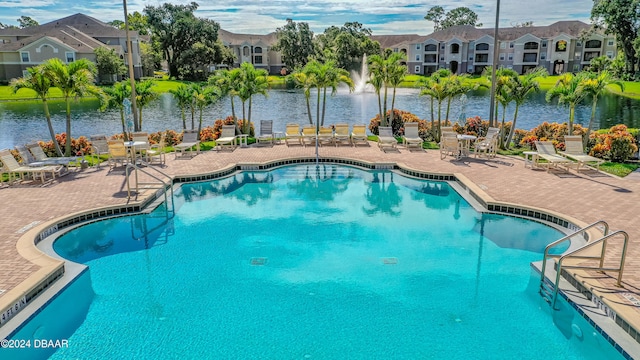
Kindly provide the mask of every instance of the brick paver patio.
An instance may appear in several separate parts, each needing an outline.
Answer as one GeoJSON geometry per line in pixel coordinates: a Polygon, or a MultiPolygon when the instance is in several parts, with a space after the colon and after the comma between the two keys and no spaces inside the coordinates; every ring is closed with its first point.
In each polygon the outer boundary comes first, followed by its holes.
{"type": "MultiPolygon", "coordinates": [[[[346,158],[374,162],[393,162],[418,170],[437,173],[462,174],[496,201],[535,207],[567,215],[584,223],[591,223],[601,219],[607,221],[613,230],[626,230],[632,238],[627,257],[622,289],[614,286],[615,273],[609,276],[593,272],[581,279],[588,288],[598,289],[614,310],[625,317],[636,329],[640,329],[640,310],[620,294],[631,293],[640,300],[640,230],[638,196],[640,192],[640,176],[633,175],[623,179],[591,171],[578,174],[573,171],[569,173],[549,172],[525,168],[521,158],[500,156],[491,160],[465,159],[457,162],[451,158],[441,160],[438,151],[411,151],[401,148],[396,152],[381,152],[374,142],[368,147],[320,147],[320,157],[346,158]]],[[[35,274],[39,267],[20,255],[16,247],[19,238],[30,228],[68,214],[98,207],[127,203],[124,170],[118,169],[109,172],[106,165],[100,169],[92,168],[75,172],[42,186],[36,183],[0,188],[0,306],[16,287],[35,274]]],[[[258,147],[238,148],[233,151],[208,151],[189,159],[174,159],[173,153],[167,156],[167,164],[161,170],[171,175],[203,174],[226,167],[230,164],[263,162],[294,157],[312,157],[316,153],[313,147],[276,145],[272,147],[258,147]]],[[[610,251],[621,251],[618,245],[610,245],[610,251]]]]}

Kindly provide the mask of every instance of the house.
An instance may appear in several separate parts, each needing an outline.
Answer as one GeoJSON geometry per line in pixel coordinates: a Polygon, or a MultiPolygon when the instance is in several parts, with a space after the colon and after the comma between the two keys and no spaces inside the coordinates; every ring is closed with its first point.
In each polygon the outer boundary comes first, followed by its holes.
{"type": "MultiPolygon", "coordinates": [[[[84,58],[94,62],[96,61],[95,49],[102,46],[113,49],[128,65],[125,31],[117,29],[92,17],[79,13],[41,25],[21,29],[17,28],[0,29],[0,82],[7,82],[12,79],[24,76],[26,69],[42,63],[51,58],[56,57],[66,63],[72,62],[78,59],[84,58]]],[[[135,78],[139,78],[142,74],[142,69],[139,44],[139,37],[136,31],[130,31],[135,78]]]]}
{"type": "Polygon", "coordinates": [[[225,46],[231,49],[235,55],[235,59],[232,67],[239,67],[241,63],[246,62],[252,63],[256,69],[263,69],[267,70],[269,74],[279,74],[284,66],[280,52],[273,51],[271,48],[277,41],[276,33],[274,32],[265,35],[247,34],[238,34],[220,29],[218,32],[218,36],[225,46]]]}
{"type": "MultiPolygon", "coordinates": [[[[617,51],[614,37],[600,32],[588,32],[592,26],[580,21],[560,21],[547,26],[516,27],[499,29],[498,66],[510,68],[522,74],[532,68],[543,66],[550,74],[559,74],[565,72],[578,72],[588,67],[592,58],[604,55],[610,58],[615,58],[617,51]]],[[[395,43],[385,36],[374,36],[373,39],[385,44],[383,47],[406,53],[409,73],[428,75],[439,69],[448,69],[457,74],[467,73],[480,74],[486,66],[493,66],[494,28],[476,28],[472,26],[455,26],[424,36],[412,36],[395,43]]]]}

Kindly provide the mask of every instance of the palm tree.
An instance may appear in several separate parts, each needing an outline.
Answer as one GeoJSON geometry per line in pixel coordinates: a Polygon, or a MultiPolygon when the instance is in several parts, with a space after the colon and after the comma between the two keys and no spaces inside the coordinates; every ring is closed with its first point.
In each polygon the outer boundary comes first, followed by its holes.
{"type": "Polygon", "coordinates": [[[368,82],[374,86],[378,98],[381,126],[387,126],[386,114],[386,110],[388,90],[386,84],[386,78],[384,62],[384,58],[380,55],[373,55],[367,58],[370,78],[368,82]],[[380,92],[384,87],[384,95],[380,92]]]}
{"type": "Polygon", "coordinates": [[[10,83],[10,87],[14,93],[23,88],[35,91],[38,97],[42,100],[45,116],[52,141],[55,147],[55,150],[58,156],[62,156],[61,149],[55,136],[55,132],[52,125],[50,112],[48,105],[48,94],[52,84],[50,77],[46,74],[43,66],[36,66],[34,67],[27,68],[27,75],[21,78],[13,79],[10,83]]]}
{"type": "Polygon", "coordinates": [[[201,88],[202,91],[193,93],[195,106],[199,112],[199,119],[198,134],[200,134],[202,130],[203,114],[204,108],[212,104],[221,98],[220,93],[218,88],[214,87],[206,87],[203,89],[201,88]]]}
{"type": "Polygon", "coordinates": [[[104,89],[109,96],[109,107],[118,107],[120,114],[122,127],[122,131],[126,139],[126,128],[124,106],[124,99],[130,99],[131,95],[131,89],[129,81],[124,81],[115,83],[112,87],[104,89]]]}
{"type": "Polygon", "coordinates": [[[106,94],[102,90],[94,85],[95,75],[97,72],[95,64],[86,59],[80,59],[65,65],[59,58],[53,58],[48,60],[43,64],[46,75],[51,77],[52,84],[59,88],[62,93],[66,106],[66,133],[65,156],[71,156],[71,99],[81,97],[90,94],[98,97],[102,106],[107,105],[106,94]]]}
{"type": "Polygon", "coordinates": [[[237,68],[230,71],[228,70],[220,70],[213,75],[209,77],[208,84],[215,86],[220,90],[221,97],[228,96],[230,97],[232,116],[235,121],[236,119],[234,98],[236,94],[233,87],[236,82],[237,82],[240,75],[240,69],[237,68]]]}
{"type": "Polygon", "coordinates": [[[186,130],[186,117],[185,112],[186,108],[190,105],[192,101],[192,97],[193,93],[190,90],[188,86],[184,84],[180,84],[176,89],[171,89],[169,91],[177,101],[177,104],[181,111],[181,114],[183,130],[186,130]]]}
{"type": "MultiPolygon", "coordinates": [[[[495,105],[495,114],[494,119],[497,123],[499,107],[499,102],[498,95],[502,93],[502,87],[507,86],[508,81],[500,81],[500,78],[507,77],[502,80],[506,80],[508,78],[513,78],[518,77],[518,73],[515,70],[502,67],[496,70],[496,80],[495,89],[496,97],[494,105],[495,105]]],[[[483,75],[491,79],[492,77],[492,67],[488,67],[484,69],[483,75]]],[[[496,125],[492,123],[488,125],[490,126],[496,125]]]]}
{"type": "Polygon", "coordinates": [[[393,89],[391,105],[391,110],[393,111],[397,86],[401,83],[406,73],[406,66],[401,64],[405,58],[403,53],[395,52],[386,52],[384,56],[374,55],[368,58],[370,79],[369,83],[384,87],[384,94],[381,101],[381,89],[375,89],[379,100],[382,104],[380,116],[382,126],[387,126],[388,123],[386,115],[387,111],[388,89],[391,85],[393,89]]]}
{"type": "Polygon", "coordinates": [[[354,87],[354,82],[349,78],[349,73],[345,70],[337,67],[335,60],[329,60],[323,63],[321,63],[316,60],[312,60],[305,67],[308,73],[313,74],[311,78],[315,80],[315,85],[318,90],[317,115],[317,119],[320,126],[323,126],[325,117],[326,109],[327,89],[331,87],[331,94],[332,96],[336,94],[338,85],[341,83],[347,84],[351,92],[354,87]],[[322,104],[322,114],[319,113],[320,108],[320,104],[322,104]],[[322,91],[322,99],[320,97],[322,91]]]}
{"type": "Polygon", "coordinates": [[[392,94],[391,109],[391,116],[393,120],[393,112],[395,105],[396,92],[397,88],[401,83],[404,79],[407,72],[407,68],[405,65],[401,65],[402,61],[406,60],[404,53],[398,52],[390,55],[385,61],[388,68],[387,75],[388,73],[387,83],[391,86],[393,90],[392,94]]]}
{"type": "Polygon", "coordinates": [[[298,87],[302,87],[305,97],[309,124],[313,124],[313,118],[311,112],[310,102],[311,90],[315,85],[315,76],[304,71],[295,71],[292,75],[295,82],[298,87]]]}
{"type": "Polygon", "coordinates": [[[583,146],[586,147],[595,118],[598,98],[600,95],[607,91],[606,87],[611,84],[619,86],[622,92],[624,89],[624,83],[618,80],[614,79],[612,75],[607,71],[603,71],[599,73],[586,73],[586,77],[581,84],[582,90],[592,96],[592,106],[590,119],[586,133],[583,139],[583,146]]]}
{"type": "Polygon", "coordinates": [[[267,71],[263,69],[257,69],[250,63],[246,62],[241,64],[239,77],[233,86],[236,94],[240,99],[242,103],[243,123],[242,133],[249,134],[251,126],[251,115],[252,99],[253,95],[261,94],[266,97],[268,88],[267,71]],[[248,113],[244,108],[248,100],[248,113]]]}
{"type": "MultiPolygon", "coordinates": [[[[498,144],[501,149],[504,149],[504,141],[505,135],[504,135],[506,115],[507,108],[508,104],[514,100],[512,93],[512,86],[514,86],[514,79],[518,77],[518,75],[512,76],[513,74],[508,75],[502,75],[496,77],[496,104],[502,105],[503,110],[501,123],[499,135],[499,139],[498,144]]],[[[498,108],[496,105],[496,120],[497,118],[498,108]]]]}
{"type": "Polygon", "coordinates": [[[571,73],[566,73],[561,75],[554,87],[547,92],[546,99],[549,102],[557,97],[559,104],[568,104],[570,108],[568,130],[568,135],[572,135],[573,131],[573,126],[575,114],[575,107],[585,98],[588,93],[581,85],[583,81],[586,77],[585,73],[578,73],[576,76],[571,73]]]}
{"type": "Polygon", "coordinates": [[[134,124],[135,128],[135,131],[142,131],[142,119],[143,121],[142,112],[144,107],[154,100],[158,98],[159,94],[153,90],[155,83],[150,80],[145,80],[136,84],[136,99],[138,110],[138,124],[134,124]]]}
{"type": "Polygon", "coordinates": [[[541,67],[537,67],[530,70],[524,75],[515,78],[510,90],[511,90],[512,98],[515,103],[515,108],[512,125],[506,141],[506,146],[509,147],[515,131],[519,108],[524,102],[530,94],[539,90],[539,83],[536,79],[540,77],[546,77],[548,74],[547,70],[541,67]]]}

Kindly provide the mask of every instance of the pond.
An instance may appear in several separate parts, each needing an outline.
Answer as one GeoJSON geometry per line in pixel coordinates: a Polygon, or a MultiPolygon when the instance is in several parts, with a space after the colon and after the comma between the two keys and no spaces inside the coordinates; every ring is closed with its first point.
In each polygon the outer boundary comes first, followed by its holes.
{"type": "MultiPolygon", "coordinates": [[[[8,148],[36,140],[49,139],[41,101],[0,102],[0,148],[8,148]]],[[[267,98],[260,95],[253,99],[252,121],[257,124],[264,119],[274,120],[274,131],[283,131],[287,122],[308,123],[305,100],[302,91],[270,90],[267,98]]],[[[373,93],[351,94],[341,88],[336,95],[327,100],[325,124],[344,122],[351,124],[366,124],[378,113],[377,96],[373,93]]],[[[83,100],[72,104],[72,137],[100,134],[112,135],[121,131],[120,115],[118,109],[109,109],[103,112],[97,111],[97,100],[83,100]]],[[[613,95],[602,96],[599,102],[596,127],[605,128],[621,123],[634,127],[640,127],[640,101],[613,95]]],[[[567,122],[569,111],[567,107],[545,102],[544,93],[538,93],[530,97],[520,108],[516,127],[528,130],[543,122],[567,122]]],[[[154,132],[168,129],[181,130],[182,124],[180,112],[171,94],[165,93],[143,110],[143,131],[154,132]]],[[[451,105],[450,119],[479,115],[486,120],[489,116],[489,98],[487,89],[469,94],[465,107],[458,99],[451,105]]],[[[419,96],[417,89],[398,89],[395,107],[415,114],[422,119],[430,119],[429,97],[419,96]]],[[[212,125],[215,120],[232,114],[229,99],[225,99],[204,110],[203,126],[212,125]]],[[[65,132],[65,114],[63,101],[50,101],[53,124],[56,133],[65,132]]],[[[590,116],[590,104],[581,104],[576,110],[576,123],[586,125],[590,116]]],[[[513,103],[507,110],[507,118],[512,116],[514,109],[513,103]]],[[[237,116],[241,116],[240,102],[236,101],[237,116]]],[[[188,116],[188,127],[190,127],[190,113],[188,116]]],[[[311,108],[315,118],[315,107],[311,108]]]]}

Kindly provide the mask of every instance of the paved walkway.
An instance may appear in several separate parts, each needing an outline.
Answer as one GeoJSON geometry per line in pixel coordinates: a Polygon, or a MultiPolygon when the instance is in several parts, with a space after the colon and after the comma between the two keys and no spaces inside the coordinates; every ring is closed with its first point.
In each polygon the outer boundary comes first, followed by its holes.
{"type": "MultiPolygon", "coordinates": [[[[640,177],[636,175],[621,179],[592,171],[577,174],[573,171],[569,174],[526,169],[521,158],[499,156],[492,160],[467,159],[458,162],[450,158],[441,160],[437,151],[409,151],[403,148],[396,152],[383,152],[374,143],[370,146],[348,147],[320,147],[320,157],[340,157],[375,162],[395,162],[421,171],[462,174],[496,201],[535,207],[563,214],[587,223],[605,219],[614,230],[626,230],[631,238],[623,281],[624,289],[615,287],[613,277],[593,272],[580,279],[586,286],[600,291],[611,306],[637,329],[640,329],[640,311],[621,293],[630,293],[640,300],[640,229],[638,195],[640,191],[640,177]]],[[[99,170],[94,168],[72,173],[45,186],[34,184],[0,188],[0,300],[38,271],[40,267],[21,257],[16,248],[17,240],[30,228],[71,213],[103,206],[127,203],[124,173],[118,169],[110,172],[104,166],[99,170]]],[[[206,152],[189,159],[175,159],[171,153],[163,170],[172,175],[204,174],[240,162],[263,162],[294,157],[313,157],[316,149],[297,146],[276,145],[272,147],[259,147],[239,148],[234,151],[206,152]]],[[[620,252],[620,246],[615,245],[608,248],[611,253],[620,252]]]]}

